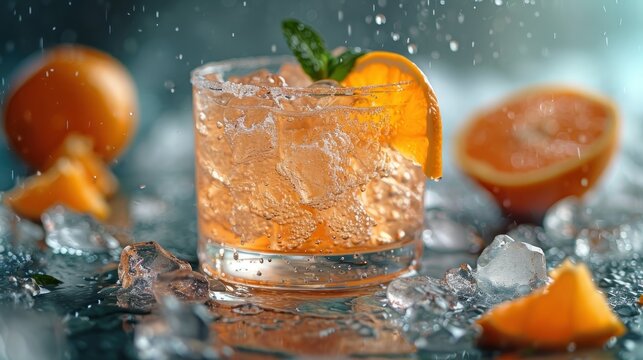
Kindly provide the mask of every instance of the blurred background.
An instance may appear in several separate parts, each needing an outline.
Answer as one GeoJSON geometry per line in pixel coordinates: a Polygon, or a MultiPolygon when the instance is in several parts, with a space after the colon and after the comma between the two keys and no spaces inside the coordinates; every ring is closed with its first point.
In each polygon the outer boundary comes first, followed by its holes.
{"type": "MultiPolygon", "coordinates": [[[[313,26],[323,34],[329,47],[350,46],[395,51],[409,56],[425,70],[438,96],[445,123],[447,174],[449,170],[449,138],[458,125],[474,111],[499,99],[513,90],[533,83],[563,83],[580,85],[608,95],[621,105],[627,138],[637,140],[637,122],[641,119],[643,88],[643,21],[643,2],[634,0],[468,0],[464,1],[432,0],[415,1],[363,0],[302,1],[218,0],[203,1],[13,0],[0,4],[0,101],[3,105],[15,71],[25,59],[59,43],[81,43],[102,49],[122,61],[132,74],[138,87],[141,123],[134,146],[116,165],[117,174],[155,170],[188,171],[192,168],[191,86],[189,80],[191,70],[206,62],[238,57],[288,53],[280,31],[280,21],[287,17],[297,18],[313,26]]],[[[4,138],[0,138],[0,191],[10,188],[27,170],[9,151],[4,138]]]]}

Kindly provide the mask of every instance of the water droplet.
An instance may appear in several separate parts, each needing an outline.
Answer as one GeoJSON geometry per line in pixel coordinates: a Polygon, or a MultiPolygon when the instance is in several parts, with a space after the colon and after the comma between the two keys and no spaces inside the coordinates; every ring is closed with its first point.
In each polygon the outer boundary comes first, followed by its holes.
{"type": "Polygon", "coordinates": [[[177,27],[179,26],[175,27],[175,32],[178,32],[179,31],[179,27],[177,27]]]}
{"type": "Polygon", "coordinates": [[[382,14],[377,14],[375,17],[375,23],[378,25],[382,25],[386,23],[386,17],[382,14]]]}
{"type": "Polygon", "coordinates": [[[580,182],[581,186],[586,187],[588,186],[588,179],[586,178],[582,178],[580,182]]]}
{"type": "Polygon", "coordinates": [[[499,6],[503,5],[503,0],[494,0],[495,5],[499,6]]]}
{"type": "Polygon", "coordinates": [[[453,40],[451,40],[449,44],[450,50],[453,52],[457,52],[459,47],[459,45],[457,41],[453,40]]]}
{"type": "Polygon", "coordinates": [[[394,41],[398,41],[400,38],[400,34],[398,33],[392,32],[391,35],[392,40],[394,41]]]}
{"type": "Polygon", "coordinates": [[[417,53],[417,47],[416,45],[411,43],[412,44],[408,44],[407,49],[408,53],[412,55],[417,53]]]}

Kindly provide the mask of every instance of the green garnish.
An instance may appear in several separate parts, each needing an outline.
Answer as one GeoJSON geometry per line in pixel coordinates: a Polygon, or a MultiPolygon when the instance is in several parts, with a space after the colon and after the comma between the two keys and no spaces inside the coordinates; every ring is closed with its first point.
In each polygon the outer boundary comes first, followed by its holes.
{"type": "Polygon", "coordinates": [[[39,286],[55,286],[63,283],[62,281],[50,275],[42,274],[35,274],[31,276],[39,286]]]}
{"type": "Polygon", "coordinates": [[[342,81],[349,73],[353,67],[357,59],[365,53],[355,50],[348,50],[335,58],[327,49],[324,42],[320,35],[313,28],[294,19],[287,19],[282,22],[282,30],[287,44],[297,59],[305,73],[314,81],[325,79],[332,79],[338,81],[342,81]]]}

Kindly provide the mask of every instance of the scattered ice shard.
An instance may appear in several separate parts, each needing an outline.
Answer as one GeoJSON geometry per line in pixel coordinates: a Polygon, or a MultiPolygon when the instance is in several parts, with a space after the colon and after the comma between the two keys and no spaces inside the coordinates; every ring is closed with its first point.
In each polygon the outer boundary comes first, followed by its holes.
{"type": "Polygon", "coordinates": [[[32,278],[28,277],[19,277],[12,275],[1,278],[0,283],[0,305],[9,305],[9,307],[27,309],[33,307],[34,303],[34,297],[40,294],[41,290],[40,288],[32,278]]]}
{"type": "Polygon", "coordinates": [[[174,359],[178,358],[201,359],[218,359],[224,356],[232,356],[232,350],[224,347],[225,354],[219,354],[215,349],[216,338],[210,327],[213,317],[207,308],[201,304],[188,304],[182,303],[172,296],[161,299],[161,316],[150,316],[136,327],[134,342],[140,359],[174,359]]]}
{"type": "Polygon", "coordinates": [[[474,295],[477,290],[477,283],[472,268],[467,264],[461,264],[459,267],[451,269],[446,272],[444,280],[447,287],[456,295],[460,297],[469,297],[474,295]]]}
{"type": "Polygon", "coordinates": [[[560,201],[547,212],[544,223],[547,234],[556,240],[570,243],[574,245],[574,251],[577,256],[584,258],[615,258],[628,256],[636,253],[643,254],[643,214],[639,213],[639,209],[631,209],[623,206],[618,200],[604,198],[585,203],[574,197],[570,197],[560,201]]]}
{"type": "Polygon", "coordinates": [[[0,246],[7,245],[17,246],[26,245],[33,245],[38,241],[44,239],[44,233],[42,228],[38,225],[26,219],[20,217],[12,211],[1,204],[0,205],[0,246]]]}
{"type": "Polygon", "coordinates": [[[2,308],[0,312],[0,359],[26,360],[45,359],[60,360],[68,358],[65,329],[60,319],[53,313],[31,311],[12,308],[2,308]]]}
{"type": "Polygon", "coordinates": [[[118,270],[119,278],[122,288],[128,288],[138,281],[142,282],[138,286],[143,290],[150,292],[152,284],[156,279],[159,274],[173,271],[181,269],[187,270],[191,270],[190,264],[177,258],[173,254],[162,248],[157,242],[146,242],[133,244],[126,247],[122,250],[118,270]]]}
{"type": "Polygon", "coordinates": [[[209,282],[205,275],[191,270],[182,269],[160,274],[153,285],[153,291],[155,298],[159,301],[164,297],[169,296],[173,296],[182,301],[191,302],[206,302],[209,298],[209,282]]]}
{"type": "Polygon", "coordinates": [[[504,295],[513,296],[527,293],[546,284],[547,280],[545,257],[542,249],[526,243],[516,241],[507,235],[498,235],[494,240],[482,253],[478,259],[477,266],[477,278],[479,288],[488,293],[498,293],[502,296],[504,295]]]}
{"type": "Polygon", "coordinates": [[[116,249],[120,247],[118,240],[89,215],[76,213],[64,207],[59,205],[48,210],[42,215],[41,219],[46,232],[45,240],[48,246],[61,253],[67,253],[79,255],[83,253],[97,253],[106,252],[116,249]]]}
{"type": "Polygon", "coordinates": [[[425,229],[422,234],[423,241],[426,247],[431,250],[445,252],[461,252],[478,253],[485,244],[482,240],[469,225],[462,224],[455,221],[452,216],[443,211],[437,210],[428,210],[425,215],[425,229]]]}
{"type": "Polygon", "coordinates": [[[484,239],[490,240],[499,228],[503,226],[505,221],[501,210],[491,195],[485,190],[478,185],[458,174],[450,174],[449,181],[435,182],[431,182],[427,183],[427,191],[425,192],[424,205],[426,210],[437,209],[445,211],[449,213],[456,222],[473,226],[484,239]]]}
{"type": "Polygon", "coordinates": [[[394,308],[401,310],[409,308],[420,303],[426,303],[442,312],[458,306],[455,298],[440,280],[427,276],[418,276],[414,277],[404,278],[397,279],[390,283],[387,289],[387,299],[394,308]]]}

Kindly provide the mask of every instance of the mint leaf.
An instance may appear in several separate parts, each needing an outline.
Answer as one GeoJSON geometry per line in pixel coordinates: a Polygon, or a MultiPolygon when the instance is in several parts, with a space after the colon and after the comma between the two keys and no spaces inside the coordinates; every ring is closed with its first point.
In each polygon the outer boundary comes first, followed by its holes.
{"type": "Polygon", "coordinates": [[[354,65],[356,60],[364,54],[364,53],[360,51],[348,50],[336,58],[332,58],[329,63],[329,78],[335,80],[339,82],[343,80],[349,73],[352,69],[354,65]]]}
{"type": "Polygon", "coordinates": [[[35,274],[31,276],[39,286],[55,286],[60,284],[64,282],[52,276],[44,274],[35,274]]]}
{"type": "Polygon", "coordinates": [[[304,72],[310,76],[313,81],[315,81],[328,78],[329,73],[328,68],[329,61],[332,57],[326,48],[323,39],[311,27],[293,19],[289,19],[282,22],[282,30],[287,44],[301,65],[304,72]]]}

